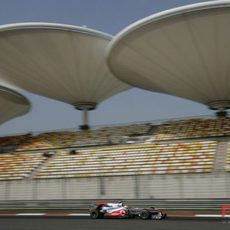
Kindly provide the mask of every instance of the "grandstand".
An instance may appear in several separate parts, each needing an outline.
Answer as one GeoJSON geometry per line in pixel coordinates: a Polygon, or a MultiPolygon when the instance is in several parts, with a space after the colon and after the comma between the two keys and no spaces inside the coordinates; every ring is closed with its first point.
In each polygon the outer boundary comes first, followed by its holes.
{"type": "Polygon", "coordinates": [[[40,134],[37,136],[30,138],[27,143],[16,148],[16,151],[20,151],[40,149],[47,149],[68,147],[79,146],[90,146],[112,144],[118,144],[122,143],[124,136],[142,135],[147,133],[148,129],[150,128],[150,124],[139,124],[135,125],[120,126],[108,127],[104,127],[99,129],[91,130],[87,130],[75,132],[71,131],[67,132],[52,132],[40,134]]]}
{"type": "Polygon", "coordinates": [[[158,174],[189,173],[196,173],[211,172],[212,170],[214,160],[216,151],[216,141],[205,141],[203,142],[191,142],[148,145],[118,147],[79,151],[74,155],[70,155],[69,152],[63,151],[56,154],[51,161],[42,168],[35,178],[51,178],[74,177],[110,176],[125,176],[129,175],[158,174]]]}
{"type": "Polygon", "coordinates": [[[230,169],[230,118],[197,118],[172,121],[152,122],[137,124],[128,124],[113,126],[97,127],[91,130],[49,132],[43,133],[4,137],[0,138],[1,153],[0,158],[1,165],[0,170],[0,175],[2,195],[0,199],[35,199],[84,198],[93,198],[93,194],[97,194],[97,197],[115,197],[124,196],[128,198],[168,197],[172,198],[189,197],[204,197],[204,191],[209,191],[207,196],[214,197],[226,197],[228,193],[228,180],[230,169]],[[216,187],[212,182],[217,177],[219,178],[216,187]],[[29,194],[25,189],[29,186],[33,194],[29,194]],[[119,192],[113,188],[121,184],[119,192]],[[82,193],[82,186],[89,189],[82,193]],[[12,189],[22,191],[17,194],[12,189]],[[70,192],[71,188],[76,192],[70,192]],[[184,191],[182,196],[181,187],[184,191]],[[148,187],[148,192],[144,189],[148,187]],[[87,184],[88,179],[91,183],[87,184]]]}
{"type": "Polygon", "coordinates": [[[50,132],[31,135],[32,134],[4,137],[0,137],[1,152],[7,152],[8,150],[17,152],[24,151],[54,149],[60,148],[79,147],[92,146],[115,145],[138,142],[148,144],[154,143],[156,141],[168,141],[172,140],[206,138],[229,136],[230,130],[230,118],[209,119],[202,119],[198,118],[196,119],[182,120],[162,122],[157,124],[155,122],[151,122],[139,124],[122,125],[114,126],[109,126],[101,127],[90,130],[50,132]]]}
{"type": "Polygon", "coordinates": [[[227,153],[226,166],[226,171],[229,172],[230,172],[230,142],[229,140],[227,153]]]}
{"type": "Polygon", "coordinates": [[[164,123],[156,128],[155,133],[148,141],[149,142],[157,140],[173,140],[179,139],[194,138],[209,137],[213,136],[213,137],[229,135],[230,129],[230,119],[226,118],[222,118],[218,119],[196,119],[177,121],[168,122],[164,123]]]}
{"type": "Polygon", "coordinates": [[[10,136],[4,137],[0,137],[0,152],[2,153],[6,152],[10,152],[14,151],[17,147],[26,141],[27,141],[30,135],[29,135],[25,134],[27,135],[10,136]]]}
{"type": "Polygon", "coordinates": [[[1,154],[0,157],[0,180],[10,180],[23,179],[29,176],[30,176],[31,172],[41,164],[45,159],[45,158],[42,153],[30,153],[28,154],[1,154]]]}

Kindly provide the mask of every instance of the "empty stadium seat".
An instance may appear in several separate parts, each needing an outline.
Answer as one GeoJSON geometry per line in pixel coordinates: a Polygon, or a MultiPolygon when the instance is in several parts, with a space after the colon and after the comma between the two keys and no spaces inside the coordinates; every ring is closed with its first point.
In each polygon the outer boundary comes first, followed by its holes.
{"type": "Polygon", "coordinates": [[[227,152],[228,150],[227,155],[226,164],[225,168],[227,172],[230,172],[230,141],[228,144],[228,148],[227,152]]]}
{"type": "Polygon", "coordinates": [[[68,151],[57,152],[50,162],[43,167],[41,169],[36,175],[35,178],[51,178],[74,177],[110,176],[119,175],[132,175],[155,174],[195,173],[206,173],[212,171],[217,145],[216,141],[205,141],[201,142],[169,143],[165,143],[150,145],[146,145],[105,148],[85,150],[78,151],[78,155],[70,155],[68,151]]]}
{"type": "Polygon", "coordinates": [[[208,137],[229,136],[230,134],[230,118],[219,118],[217,119],[192,119],[188,120],[172,121],[163,123],[156,128],[154,132],[146,142],[147,143],[151,143],[155,141],[185,139],[197,138],[208,137]]]}
{"type": "Polygon", "coordinates": [[[31,172],[44,162],[45,158],[42,153],[31,153],[27,154],[1,154],[0,157],[0,180],[10,180],[21,179],[25,178],[29,176],[31,172]]]}

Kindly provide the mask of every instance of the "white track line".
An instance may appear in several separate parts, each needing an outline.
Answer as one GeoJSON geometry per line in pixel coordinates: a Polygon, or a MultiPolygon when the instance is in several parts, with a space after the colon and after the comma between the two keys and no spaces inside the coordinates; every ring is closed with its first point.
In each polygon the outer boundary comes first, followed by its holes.
{"type": "Polygon", "coordinates": [[[42,216],[46,215],[46,213],[17,213],[16,216],[42,216]]]}
{"type": "MultiPolygon", "coordinates": [[[[221,218],[222,216],[223,215],[213,214],[196,214],[195,217],[216,217],[221,218]]],[[[228,217],[229,219],[230,215],[224,215],[224,217],[228,217]]]]}

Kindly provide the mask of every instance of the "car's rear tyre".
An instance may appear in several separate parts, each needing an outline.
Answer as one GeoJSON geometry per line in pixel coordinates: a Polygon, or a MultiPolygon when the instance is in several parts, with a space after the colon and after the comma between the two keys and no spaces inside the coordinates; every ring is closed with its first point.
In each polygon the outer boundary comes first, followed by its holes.
{"type": "Polygon", "coordinates": [[[150,218],[150,214],[149,211],[145,210],[142,210],[140,213],[140,218],[144,220],[149,219],[150,218]]]}
{"type": "Polygon", "coordinates": [[[101,217],[100,212],[99,214],[99,210],[95,209],[93,210],[91,210],[90,215],[91,218],[93,219],[97,219],[101,217]]]}

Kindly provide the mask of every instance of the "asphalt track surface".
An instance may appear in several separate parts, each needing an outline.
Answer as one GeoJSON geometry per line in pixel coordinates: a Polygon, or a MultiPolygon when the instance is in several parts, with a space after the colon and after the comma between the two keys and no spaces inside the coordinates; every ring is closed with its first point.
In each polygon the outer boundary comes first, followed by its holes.
{"type": "Polygon", "coordinates": [[[200,230],[225,230],[230,229],[230,220],[226,221],[212,219],[195,219],[175,218],[158,221],[152,220],[130,219],[105,219],[93,220],[87,217],[86,218],[66,217],[0,217],[0,230],[91,230],[89,229],[98,230],[102,230],[106,229],[111,230],[119,229],[132,230],[152,230],[200,230]]]}

